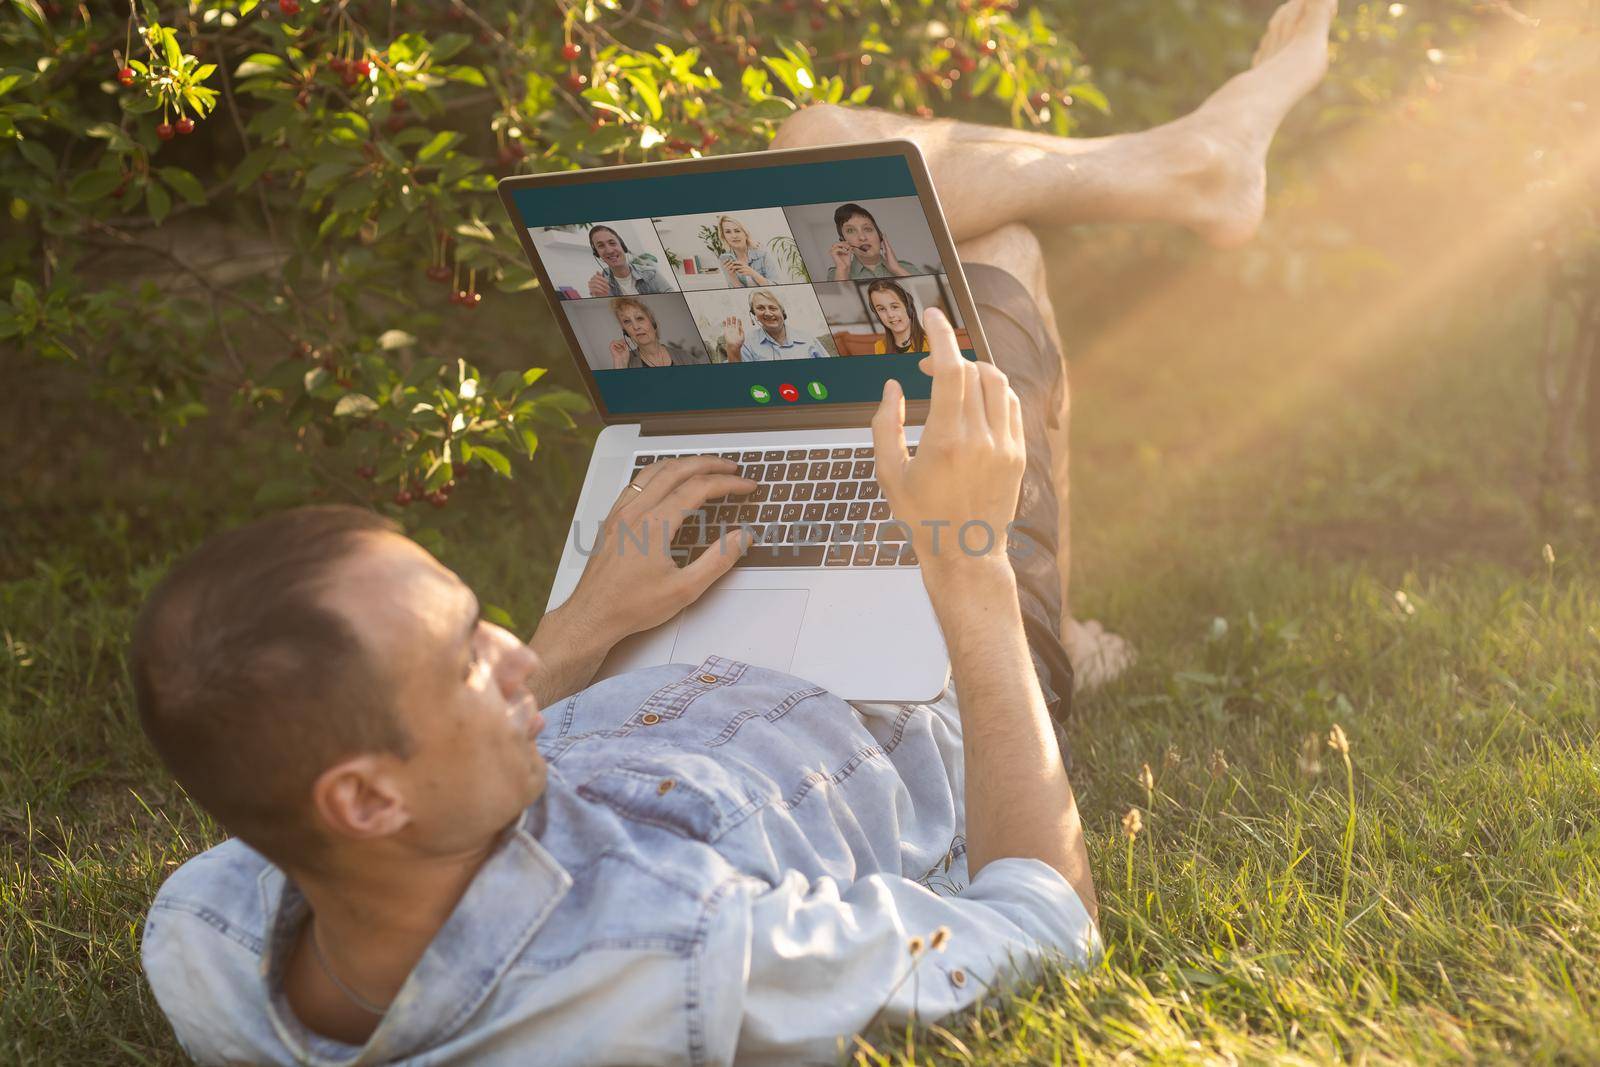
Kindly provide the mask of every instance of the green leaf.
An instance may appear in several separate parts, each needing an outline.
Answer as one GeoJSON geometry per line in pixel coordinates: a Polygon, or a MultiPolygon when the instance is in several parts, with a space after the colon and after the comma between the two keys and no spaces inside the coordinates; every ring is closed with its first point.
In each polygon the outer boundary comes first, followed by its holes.
{"type": "Polygon", "coordinates": [[[198,179],[190,172],[179,167],[167,166],[159,168],[158,172],[164,182],[186,202],[196,205],[204,204],[206,200],[204,189],[198,179]]]}
{"type": "Polygon", "coordinates": [[[73,200],[81,202],[93,201],[107,196],[123,181],[120,171],[108,169],[100,169],[82,173],[72,181],[68,189],[68,196],[73,200]]]}
{"type": "Polygon", "coordinates": [[[537,435],[532,429],[523,428],[519,430],[519,435],[528,459],[533,459],[539,443],[537,435]]]}
{"type": "Polygon", "coordinates": [[[502,476],[510,478],[511,474],[511,465],[509,459],[502,453],[486,445],[476,444],[473,448],[473,459],[480,461],[502,476]]]}
{"type": "Polygon", "coordinates": [[[282,57],[269,53],[254,53],[246,58],[235,71],[235,77],[242,80],[259,75],[279,71],[285,67],[285,62],[282,57]]]}
{"type": "Polygon", "coordinates": [[[146,202],[152,220],[159,225],[169,215],[172,204],[171,198],[164,187],[157,181],[150,180],[146,188],[146,202]]]}
{"type": "Polygon", "coordinates": [[[417,163],[427,163],[461,139],[461,135],[453,131],[438,131],[431,140],[418,151],[416,157],[417,163]]]}
{"type": "Polygon", "coordinates": [[[335,417],[344,417],[370,414],[378,410],[379,406],[377,402],[364,394],[351,392],[341,397],[334,406],[333,413],[335,417]]]}

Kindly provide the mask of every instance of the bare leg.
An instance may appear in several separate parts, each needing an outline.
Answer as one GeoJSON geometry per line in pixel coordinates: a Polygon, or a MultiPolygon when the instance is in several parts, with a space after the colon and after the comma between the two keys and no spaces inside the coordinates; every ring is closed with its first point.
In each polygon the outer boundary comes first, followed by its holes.
{"type": "Polygon", "coordinates": [[[945,120],[921,120],[877,110],[818,105],[796,113],[780,128],[774,148],[896,138],[915,140],[927,160],[956,240],[983,235],[1011,222],[1046,225],[1098,222],[1170,222],[1187,226],[1218,245],[1234,245],[1251,237],[1259,225],[1264,205],[1266,153],[1276,129],[1290,108],[1322,79],[1327,67],[1327,35],[1337,0],[1288,0],[1272,17],[1251,70],[1232,78],[1190,116],[1144,132],[1080,140],[945,120]],[[996,187],[996,175],[1004,175],[1004,189],[996,187]]]}
{"type": "MultiPolygon", "coordinates": [[[[1055,430],[1049,437],[1052,473],[1058,500],[1058,535],[1057,562],[1060,578],[1062,613],[1060,624],[1063,641],[1074,669],[1075,689],[1093,688],[1112,680],[1134,661],[1134,649],[1125,639],[1104,629],[1098,621],[1077,621],[1070,611],[1070,526],[1068,460],[1068,426],[1070,410],[1070,389],[1065,382],[1055,430]]],[[[1025,286],[1041,313],[1052,340],[1060,352],[1061,348],[1053,307],[1050,300],[1043,254],[1039,241],[1031,230],[1014,222],[984,234],[959,242],[957,250],[962,263],[987,263],[1011,273],[1025,286]]]]}

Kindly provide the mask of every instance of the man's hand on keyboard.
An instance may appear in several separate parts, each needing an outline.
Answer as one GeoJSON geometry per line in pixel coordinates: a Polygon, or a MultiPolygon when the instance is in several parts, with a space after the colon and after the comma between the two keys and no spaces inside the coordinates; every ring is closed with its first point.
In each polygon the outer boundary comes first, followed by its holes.
{"type": "Polygon", "coordinates": [[[933,378],[930,412],[914,458],[908,452],[904,431],[904,393],[894,379],[886,383],[883,398],[872,424],[878,477],[895,518],[909,526],[925,577],[934,579],[980,562],[1005,564],[1006,529],[1014,515],[1025,459],[1021,405],[1003,373],[992,364],[971,362],[961,355],[952,327],[941,311],[929,308],[922,317],[932,350],[918,365],[933,378]]]}
{"type": "Polygon", "coordinates": [[[587,566],[569,602],[573,612],[614,643],[631,634],[657,626],[699,598],[712,583],[734,565],[748,546],[749,532],[741,528],[732,528],[695,560],[679,568],[668,547],[687,515],[712,498],[749,494],[757,483],[737,475],[738,464],[711,455],[654,463],[644,468],[622,491],[597,535],[587,566]]]}

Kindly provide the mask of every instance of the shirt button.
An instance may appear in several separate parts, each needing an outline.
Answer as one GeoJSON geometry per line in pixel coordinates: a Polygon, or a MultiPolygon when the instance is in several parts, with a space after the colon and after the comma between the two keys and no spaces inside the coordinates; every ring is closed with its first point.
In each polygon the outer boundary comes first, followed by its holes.
{"type": "Polygon", "coordinates": [[[714,684],[719,680],[717,676],[707,673],[700,676],[701,681],[707,684],[714,684]]]}
{"type": "Polygon", "coordinates": [[[641,716],[641,722],[645,725],[655,725],[661,721],[661,716],[653,712],[647,712],[641,716]]]}
{"type": "Polygon", "coordinates": [[[967,977],[963,969],[957,968],[951,971],[949,975],[951,982],[958,988],[963,987],[966,983],[967,977]]]}
{"type": "Polygon", "coordinates": [[[675,780],[668,778],[661,781],[658,786],[658,794],[664,795],[673,789],[676,785],[675,780]]]}

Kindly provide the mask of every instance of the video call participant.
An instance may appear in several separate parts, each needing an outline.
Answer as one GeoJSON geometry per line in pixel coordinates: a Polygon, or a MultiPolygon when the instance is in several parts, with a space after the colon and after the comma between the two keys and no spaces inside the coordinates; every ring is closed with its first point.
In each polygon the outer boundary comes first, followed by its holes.
{"type": "Polygon", "coordinates": [[[751,293],[749,300],[752,322],[760,328],[748,337],[739,316],[730,315],[724,320],[722,347],[727,362],[751,362],[803,358],[826,358],[830,355],[814,337],[789,335],[787,324],[787,310],[771,290],[762,289],[751,293]]]}
{"type": "Polygon", "coordinates": [[[611,307],[625,336],[610,343],[612,367],[616,369],[693,365],[710,363],[709,356],[700,344],[687,347],[660,339],[658,322],[654,313],[639,300],[627,297],[613,301],[611,307]]]}
{"type": "Polygon", "coordinates": [[[730,286],[744,287],[773,285],[766,250],[752,239],[746,227],[738,219],[725,215],[717,220],[718,231],[726,251],[719,255],[721,266],[730,286]]]}
{"type": "Polygon", "coordinates": [[[859,204],[847,203],[835,210],[834,220],[839,240],[830,247],[829,253],[833,260],[829,279],[837,281],[937,273],[934,269],[922,264],[900,261],[894,253],[888,237],[882,232],[871,213],[859,204]]]}
{"type": "Polygon", "coordinates": [[[655,257],[633,255],[619,234],[612,227],[597,225],[589,230],[588,237],[593,255],[604,265],[589,280],[589,295],[596,297],[667,293],[674,291],[673,286],[651,266],[655,257]]]}
{"type": "Polygon", "coordinates": [[[875,342],[874,350],[876,354],[915,352],[926,351],[928,347],[926,334],[920,323],[915,301],[909,292],[896,282],[886,279],[878,279],[867,287],[867,297],[875,315],[886,334],[875,342]]]}

